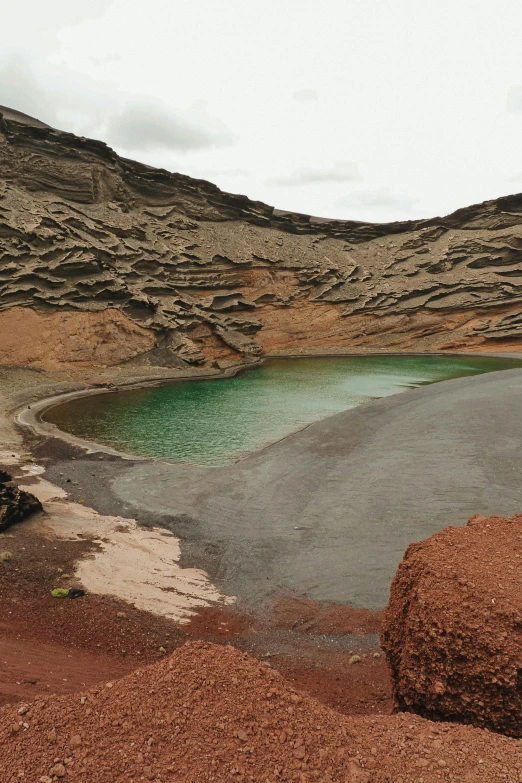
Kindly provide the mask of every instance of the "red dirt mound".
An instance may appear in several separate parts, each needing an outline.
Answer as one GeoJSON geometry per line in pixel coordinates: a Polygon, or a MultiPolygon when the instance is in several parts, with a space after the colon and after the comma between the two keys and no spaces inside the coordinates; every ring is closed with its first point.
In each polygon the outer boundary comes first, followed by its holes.
{"type": "Polygon", "coordinates": [[[393,679],[395,707],[432,718],[463,721],[518,737],[522,735],[522,514],[510,518],[473,516],[463,528],[448,528],[426,540],[409,547],[392,584],[390,601],[384,619],[382,637],[393,679]]]}
{"type": "Polygon", "coordinates": [[[3,783],[63,780],[81,783],[129,783],[140,781],[191,783],[243,781],[274,783],[279,781],[361,783],[434,783],[438,781],[499,781],[518,782],[522,773],[522,742],[470,727],[434,724],[412,715],[347,718],[292,690],[282,676],[234,648],[192,641],[177,650],[170,658],[133,673],[121,680],[71,696],[43,698],[31,704],[6,706],[0,710],[0,779],[3,783]]]}

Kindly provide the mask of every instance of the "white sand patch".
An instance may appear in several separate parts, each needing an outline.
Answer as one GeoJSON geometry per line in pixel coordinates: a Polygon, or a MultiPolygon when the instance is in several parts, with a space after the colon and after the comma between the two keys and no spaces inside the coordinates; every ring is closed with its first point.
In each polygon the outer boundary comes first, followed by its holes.
{"type": "Polygon", "coordinates": [[[45,467],[35,464],[29,464],[31,463],[21,466],[21,470],[29,476],[35,476],[43,474],[45,471],[45,467]]]}
{"type": "Polygon", "coordinates": [[[188,622],[196,608],[217,603],[233,603],[235,598],[221,595],[203,570],[192,568],[182,568],[179,564],[181,551],[179,538],[161,528],[140,528],[135,520],[98,514],[95,510],[66,500],[66,493],[60,488],[40,478],[37,483],[23,487],[41,499],[46,517],[38,519],[56,536],[70,540],[91,538],[99,544],[101,550],[77,562],[75,575],[88,592],[111,595],[130,602],[137,608],[171,618],[181,623],[188,622]]]}
{"type": "Polygon", "coordinates": [[[25,485],[21,483],[18,484],[19,488],[33,494],[44,504],[51,500],[62,499],[67,498],[67,493],[61,488],[43,479],[39,479],[38,483],[25,485]]]}
{"type": "Polygon", "coordinates": [[[18,467],[28,476],[34,476],[43,474],[46,471],[44,467],[35,463],[31,457],[25,457],[21,454],[6,450],[0,450],[0,464],[5,466],[14,467],[18,467]],[[29,460],[26,462],[23,460],[29,460]]]}

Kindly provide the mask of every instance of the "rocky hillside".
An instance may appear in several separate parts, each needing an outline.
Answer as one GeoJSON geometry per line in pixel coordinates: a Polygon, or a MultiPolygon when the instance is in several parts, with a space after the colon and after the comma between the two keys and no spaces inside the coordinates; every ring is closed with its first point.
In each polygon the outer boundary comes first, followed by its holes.
{"type": "Polygon", "coordinates": [[[60,132],[11,110],[0,109],[0,362],[53,369],[110,365],[127,361],[167,366],[246,359],[268,353],[348,350],[352,351],[517,350],[522,344],[522,194],[466,208],[444,218],[387,224],[334,221],[280,211],[242,196],[225,194],[212,184],[123,159],[103,143],[60,132]]]}

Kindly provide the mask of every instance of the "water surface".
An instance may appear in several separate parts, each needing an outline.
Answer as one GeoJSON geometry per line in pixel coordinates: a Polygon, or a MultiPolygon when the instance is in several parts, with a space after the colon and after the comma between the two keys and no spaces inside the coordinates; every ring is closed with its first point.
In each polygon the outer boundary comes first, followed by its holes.
{"type": "Polygon", "coordinates": [[[230,378],[217,380],[189,380],[152,388],[116,392],[78,399],[51,409],[44,418],[62,429],[79,437],[109,445],[123,451],[177,461],[216,466],[232,462],[247,453],[267,445],[312,422],[376,398],[390,395],[411,387],[442,380],[522,366],[518,360],[470,356],[400,356],[317,358],[274,360],[230,378]]]}

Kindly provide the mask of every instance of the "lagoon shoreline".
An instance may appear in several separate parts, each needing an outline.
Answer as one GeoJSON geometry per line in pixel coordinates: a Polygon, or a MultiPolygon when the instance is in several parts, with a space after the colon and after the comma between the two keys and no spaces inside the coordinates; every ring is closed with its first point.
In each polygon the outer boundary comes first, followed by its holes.
{"type": "MultiPolygon", "coordinates": [[[[9,429],[13,423],[16,429],[23,433],[29,431],[34,435],[45,437],[56,437],[72,445],[85,449],[87,453],[95,451],[114,455],[124,459],[154,459],[142,455],[113,449],[105,444],[80,438],[60,429],[52,423],[46,422],[43,416],[50,409],[72,400],[90,396],[168,385],[189,380],[224,380],[247,370],[262,366],[266,361],[296,359],[330,358],[391,357],[395,356],[424,357],[428,356],[439,357],[472,357],[522,360],[522,353],[467,352],[433,352],[429,353],[409,352],[340,352],[327,352],[322,351],[305,353],[281,352],[264,356],[259,360],[236,364],[221,370],[212,370],[196,368],[169,371],[164,368],[150,368],[155,371],[141,373],[138,377],[130,373],[131,377],[113,377],[103,384],[99,379],[95,384],[89,383],[81,385],[59,382],[50,387],[51,391],[43,396],[33,395],[34,402],[26,404],[34,389],[30,389],[25,396],[25,404],[20,400],[24,397],[14,398],[18,405],[10,410],[6,410],[7,416],[3,415],[0,408],[0,428],[9,429]]],[[[46,379],[51,375],[44,372],[46,379]]]]}
{"type": "MultiPolygon", "coordinates": [[[[41,419],[43,412],[71,398],[192,379],[223,379],[259,363],[229,367],[224,372],[156,373],[143,374],[141,378],[111,378],[104,389],[90,384],[77,389],[60,388],[58,395],[47,394],[14,412],[17,430],[25,433],[26,442],[35,442],[48,465],[46,478],[102,514],[128,516],[147,526],[165,527],[181,539],[181,562],[191,568],[202,568],[223,585],[223,590],[248,602],[266,602],[274,591],[284,589],[316,599],[380,611],[386,603],[388,585],[407,545],[449,524],[464,524],[470,512],[514,514],[520,506],[498,506],[494,490],[489,505],[477,493],[476,508],[469,490],[461,493],[462,503],[448,487],[453,504],[445,500],[440,510],[433,499],[426,511],[429,522],[417,525],[407,518],[400,534],[382,537],[373,527],[388,529],[388,518],[418,506],[419,493],[434,476],[428,473],[422,486],[408,488],[421,460],[452,461],[452,476],[441,467],[441,472],[450,483],[470,469],[465,455],[455,463],[456,442],[464,437],[462,431],[449,433],[442,417],[435,423],[441,430],[437,455],[423,437],[415,458],[417,465],[403,465],[404,471],[393,478],[389,496],[390,506],[383,518],[384,497],[370,489],[377,478],[370,454],[376,451],[382,456],[392,449],[397,465],[403,462],[401,439],[411,441],[412,426],[422,429],[422,420],[429,421],[435,400],[449,407],[465,398],[468,391],[487,385],[490,400],[480,400],[480,406],[494,405],[506,374],[522,372],[509,370],[436,383],[371,402],[314,423],[227,466],[210,468],[161,460],[123,452],[64,433],[41,419]],[[346,502],[363,514],[364,522],[356,523],[350,534],[357,543],[357,578],[342,576],[342,528],[346,502]],[[324,466],[331,488],[321,487],[321,459],[317,460],[317,443],[330,441],[332,454],[324,466]],[[318,521],[336,519],[330,534],[337,543],[330,547],[315,539],[318,521]],[[283,530],[284,561],[265,574],[266,562],[281,561],[281,552],[271,552],[271,542],[279,525],[283,530]],[[332,559],[338,564],[325,592],[318,587],[316,573],[332,559]],[[394,442],[379,436],[374,420],[394,426],[394,442]],[[379,539],[380,565],[375,566],[367,530],[379,539]],[[266,528],[260,536],[236,534],[226,515],[236,518],[239,531],[266,528]],[[325,565],[312,567],[308,553],[317,544],[325,565]],[[352,453],[348,453],[338,433],[345,432],[357,441],[352,453]],[[378,496],[377,524],[364,497],[378,496]],[[60,455],[64,449],[78,455],[73,466],[60,455]],[[252,559],[259,565],[257,576],[251,581],[248,571],[252,559]],[[369,593],[361,587],[366,569],[373,586],[369,593]],[[287,475],[287,486],[274,490],[281,475],[287,475]],[[273,521],[267,527],[261,518],[264,507],[273,521]],[[253,559],[246,545],[259,548],[259,556],[253,559]],[[60,480],[66,463],[70,484],[60,480]],[[241,578],[231,577],[231,571],[238,566],[241,578]],[[500,383],[492,387],[489,378],[499,376],[500,383]],[[257,478],[264,474],[272,476],[267,484],[257,478]],[[301,514],[304,493],[308,511],[301,514]],[[354,470],[358,477],[356,487],[353,483],[354,470]],[[292,564],[302,560],[301,568],[292,564]]],[[[481,354],[493,358],[520,358],[519,354],[481,354]]],[[[484,442],[492,443],[489,428],[485,427],[484,442]]]]}

